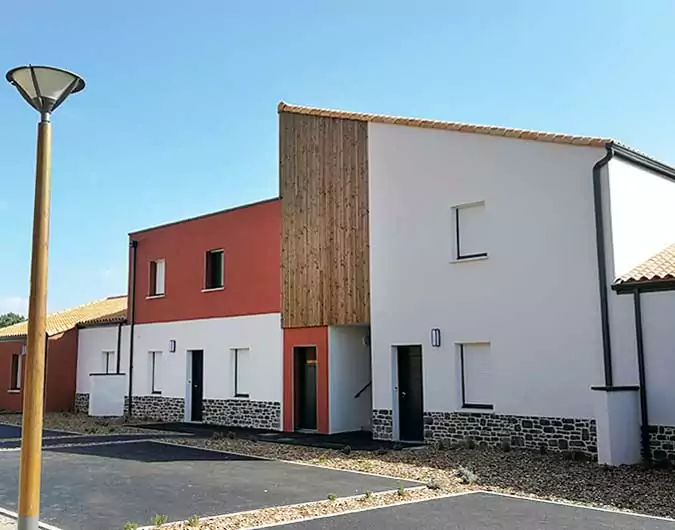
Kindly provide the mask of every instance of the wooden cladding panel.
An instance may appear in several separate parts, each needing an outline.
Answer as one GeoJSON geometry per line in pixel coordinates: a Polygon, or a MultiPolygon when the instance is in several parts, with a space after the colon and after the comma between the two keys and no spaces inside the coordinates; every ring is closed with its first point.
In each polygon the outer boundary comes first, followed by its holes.
{"type": "Polygon", "coordinates": [[[282,325],[287,328],[312,326],[368,323],[370,318],[367,123],[362,121],[320,117],[281,112],[279,116],[280,130],[280,194],[282,201],[282,325]]]}

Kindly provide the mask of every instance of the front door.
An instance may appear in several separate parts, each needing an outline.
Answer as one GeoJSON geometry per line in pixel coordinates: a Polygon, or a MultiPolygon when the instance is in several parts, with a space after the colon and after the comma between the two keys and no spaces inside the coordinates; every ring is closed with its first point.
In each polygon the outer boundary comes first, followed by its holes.
{"type": "Polygon", "coordinates": [[[203,395],[203,350],[193,350],[191,353],[191,384],[191,411],[190,420],[198,422],[202,421],[203,395]]]}
{"type": "Polygon", "coordinates": [[[295,428],[299,430],[317,430],[317,362],[316,347],[311,346],[309,347],[297,347],[294,349],[295,355],[295,416],[295,428]]]}
{"type": "Polygon", "coordinates": [[[422,350],[420,345],[413,346],[398,346],[397,351],[399,431],[400,439],[406,441],[420,441],[424,440],[423,407],[422,364],[422,350]]]}

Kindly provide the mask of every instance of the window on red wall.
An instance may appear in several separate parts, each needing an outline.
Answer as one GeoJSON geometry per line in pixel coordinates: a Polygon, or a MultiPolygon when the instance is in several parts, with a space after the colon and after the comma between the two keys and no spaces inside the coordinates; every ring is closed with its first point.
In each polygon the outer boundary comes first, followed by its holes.
{"type": "Polygon", "coordinates": [[[19,390],[21,382],[21,354],[13,354],[11,360],[10,383],[10,390],[19,390]]]}
{"type": "Polygon", "coordinates": [[[165,260],[156,260],[150,262],[149,295],[150,296],[161,296],[165,294],[165,260]]]}
{"type": "Polygon", "coordinates": [[[205,289],[216,289],[224,287],[224,250],[211,250],[206,253],[205,268],[205,289]]]}

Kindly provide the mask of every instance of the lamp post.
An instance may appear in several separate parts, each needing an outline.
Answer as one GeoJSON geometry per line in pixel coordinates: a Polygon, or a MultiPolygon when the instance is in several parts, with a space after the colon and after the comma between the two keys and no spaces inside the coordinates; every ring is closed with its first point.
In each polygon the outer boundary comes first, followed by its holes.
{"type": "Polygon", "coordinates": [[[30,105],[39,112],[41,117],[38,127],[32,249],[25,377],[23,389],[23,407],[18,509],[18,530],[39,530],[39,512],[42,438],[46,343],[46,313],[50,195],[51,133],[50,115],[71,94],[81,91],[85,85],[84,80],[75,74],[58,68],[30,65],[12,69],[6,75],[8,82],[13,85],[30,105]]]}

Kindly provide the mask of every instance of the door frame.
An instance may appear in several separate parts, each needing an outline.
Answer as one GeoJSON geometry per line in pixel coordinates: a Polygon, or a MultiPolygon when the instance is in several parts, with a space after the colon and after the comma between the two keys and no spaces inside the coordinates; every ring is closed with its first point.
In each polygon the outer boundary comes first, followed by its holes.
{"type": "Polygon", "coordinates": [[[202,414],[203,412],[204,390],[204,377],[205,373],[204,368],[204,363],[205,357],[204,350],[200,348],[186,349],[186,379],[184,403],[184,422],[189,423],[204,423],[192,421],[192,365],[193,367],[192,358],[193,351],[202,351],[202,414]]]}
{"type": "Polygon", "coordinates": [[[319,349],[317,344],[295,344],[292,346],[293,366],[293,377],[292,375],[293,389],[292,424],[293,432],[297,432],[299,430],[298,423],[299,418],[297,416],[296,411],[298,410],[299,404],[297,397],[298,392],[297,367],[298,366],[297,357],[299,348],[314,348],[316,357],[315,361],[316,365],[315,378],[315,402],[316,428],[312,430],[302,429],[302,431],[311,432],[319,432],[319,349]]]}
{"type": "MultiPolygon", "coordinates": [[[[424,347],[422,343],[404,342],[391,344],[390,351],[391,372],[392,376],[391,382],[392,394],[392,440],[397,441],[401,441],[400,434],[400,418],[399,395],[398,351],[399,347],[419,346],[422,359],[422,372],[421,376],[422,386],[422,391],[421,395],[422,403],[422,413],[424,416],[424,392],[425,384],[424,361],[424,347]]],[[[422,421],[425,421],[423,416],[422,421]]]]}

